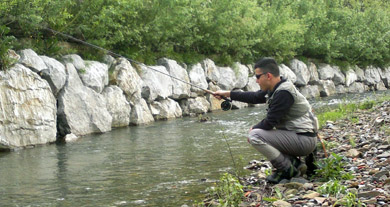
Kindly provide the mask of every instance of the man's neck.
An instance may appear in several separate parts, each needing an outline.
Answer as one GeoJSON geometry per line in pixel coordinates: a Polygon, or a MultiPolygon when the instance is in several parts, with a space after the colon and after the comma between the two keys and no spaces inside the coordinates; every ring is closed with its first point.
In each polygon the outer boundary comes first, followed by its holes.
{"type": "Polygon", "coordinates": [[[280,82],[281,82],[281,80],[280,76],[278,77],[276,77],[273,79],[272,80],[271,86],[272,85],[271,91],[274,91],[276,85],[280,82]]]}

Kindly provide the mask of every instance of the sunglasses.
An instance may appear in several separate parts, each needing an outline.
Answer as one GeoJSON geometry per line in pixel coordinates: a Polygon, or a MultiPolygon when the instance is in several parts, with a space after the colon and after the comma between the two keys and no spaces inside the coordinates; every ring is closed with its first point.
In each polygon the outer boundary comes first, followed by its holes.
{"type": "Polygon", "coordinates": [[[263,75],[267,74],[268,73],[264,73],[260,74],[256,74],[255,76],[257,80],[258,79],[263,75]]]}

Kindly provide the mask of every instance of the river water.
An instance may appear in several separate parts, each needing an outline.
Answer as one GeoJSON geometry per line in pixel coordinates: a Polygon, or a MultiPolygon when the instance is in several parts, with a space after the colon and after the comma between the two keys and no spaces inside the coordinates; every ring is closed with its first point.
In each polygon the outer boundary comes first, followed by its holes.
{"type": "MultiPolygon", "coordinates": [[[[120,128],[104,134],[97,134],[85,136],[73,143],[47,145],[6,153],[0,153],[0,206],[175,206],[190,205],[202,201],[205,189],[210,186],[225,172],[240,169],[252,159],[261,159],[261,155],[248,144],[246,136],[249,129],[265,116],[265,105],[262,106],[224,112],[218,111],[206,114],[210,120],[206,122],[200,122],[197,117],[188,117],[167,121],[161,121],[145,126],[120,128]]],[[[357,101],[367,98],[371,99],[390,94],[389,90],[384,92],[348,95],[316,99],[311,101],[314,107],[318,110],[330,105],[341,103],[347,100],[357,101]]]]}

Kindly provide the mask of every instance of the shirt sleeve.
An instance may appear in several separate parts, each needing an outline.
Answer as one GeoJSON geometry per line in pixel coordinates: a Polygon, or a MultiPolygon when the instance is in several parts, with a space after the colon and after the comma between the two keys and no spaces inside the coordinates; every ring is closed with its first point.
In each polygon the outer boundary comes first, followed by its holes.
{"type": "Polygon", "coordinates": [[[273,97],[272,103],[270,103],[266,117],[260,122],[251,128],[257,128],[266,130],[270,130],[272,129],[280,123],[280,121],[288,111],[294,103],[294,98],[288,91],[282,90],[274,94],[274,99],[273,97]]]}
{"type": "Polygon", "coordinates": [[[237,91],[231,91],[230,96],[232,100],[253,104],[266,103],[266,99],[265,96],[267,93],[266,91],[262,91],[260,90],[255,92],[251,92],[245,91],[247,92],[237,91]]]}

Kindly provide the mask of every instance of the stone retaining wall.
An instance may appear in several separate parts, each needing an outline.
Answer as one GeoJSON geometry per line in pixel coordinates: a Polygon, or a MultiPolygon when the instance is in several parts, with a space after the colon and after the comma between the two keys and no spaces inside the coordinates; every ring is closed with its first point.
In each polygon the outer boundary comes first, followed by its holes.
{"type": "MultiPolygon", "coordinates": [[[[56,141],[68,141],[87,134],[108,132],[114,127],[147,124],[156,120],[163,120],[205,113],[215,110],[220,110],[220,101],[209,95],[199,88],[212,90],[232,90],[255,91],[260,89],[253,74],[252,66],[236,63],[230,67],[218,67],[211,59],[206,59],[199,63],[189,66],[164,58],[160,59],[157,66],[133,65],[127,60],[122,58],[116,59],[109,56],[105,57],[103,62],[90,61],[84,60],[78,55],[67,55],[58,60],[36,54],[32,49],[26,49],[13,54],[16,63],[6,71],[0,71],[0,149],[13,149],[33,145],[49,143],[56,141]],[[163,74],[169,74],[172,78],[163,74]],[[187,84],[181,81],[193,84],[187,84]]],[[[294,58],[288,65],[280,64],[281,75],[294,83],[307,98],[322,96],[328,96],[340,93],[355,93],[373,90],[387,90],[390,86],[390,68],[382,68],[369,67],[364,70],[357,67],[352,67],[345,71],[341,71],[338,67],[325,64],[305,63],[294,58]]],[[[237,108],[247,107],[248,104],[234,102],[237,108]]]]}

